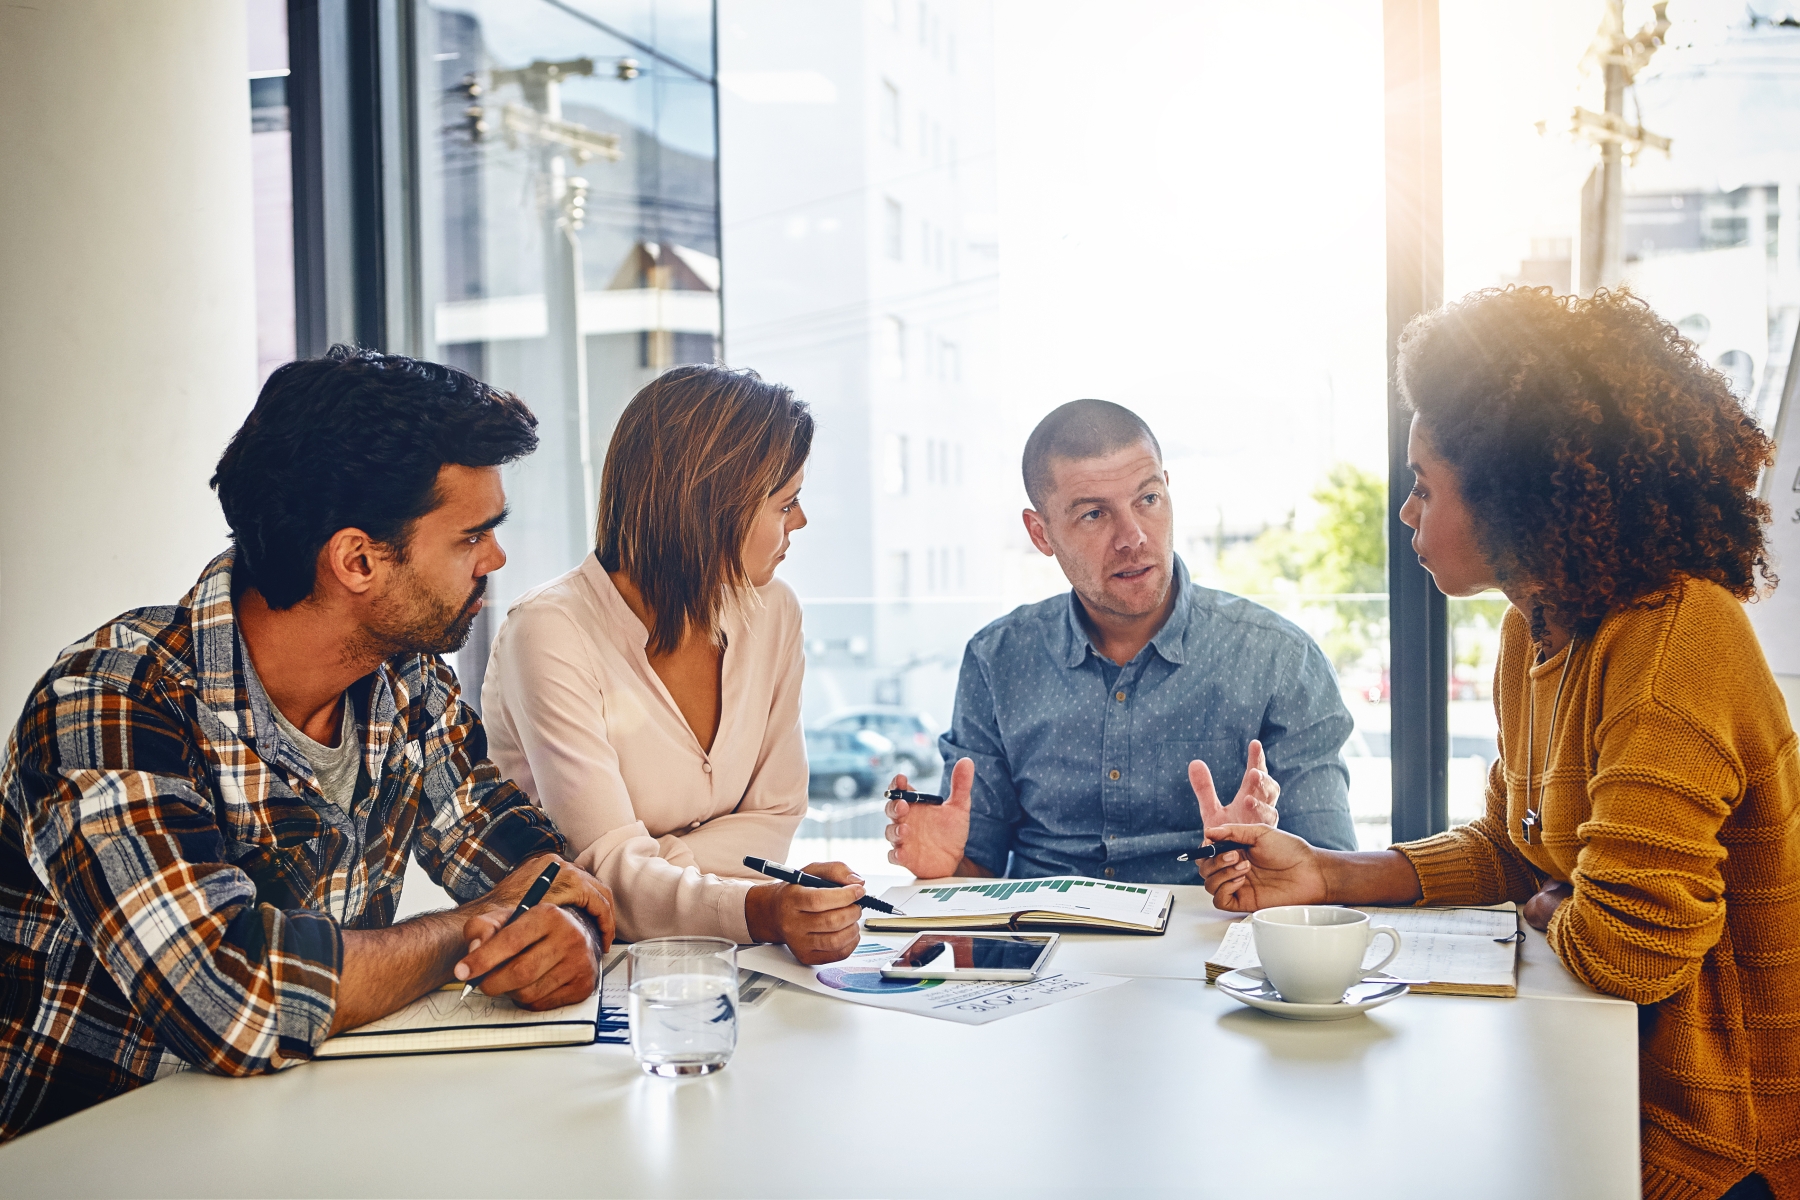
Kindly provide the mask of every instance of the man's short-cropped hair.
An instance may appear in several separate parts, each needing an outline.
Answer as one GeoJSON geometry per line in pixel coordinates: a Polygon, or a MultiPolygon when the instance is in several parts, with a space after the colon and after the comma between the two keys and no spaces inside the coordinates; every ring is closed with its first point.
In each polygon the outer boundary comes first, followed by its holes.
{"type": "Polygon", "coordinates": [[[1041,510],[1052,488],[1051,462],[1056,459],[1080,460],[1099,457],[1141,441],[1147,441],[1161,459],[1161,446],[1146,423],[1135,413],[1119,404],[1097,399],[1077,399],[1055,408],[1039,422],[1026,442],[1022,464],[1024,486],[1035,510],[1041,510]]]}
{"type": "Polygon", "coordinates": [[[291,362],[272,372],[247,420],[230,441],[209,483],[217,492],[236,547],[235,586],[254,586],[273,610],[289,609],[313,593],[320,550],[338,530],[357,527],[404,562],[413,523],[439,504],[436,483],[441,466],[496,467],[530,454],[537,447],[536,418],[521,400],[452,367],[336,344],[323,357],[291,362]]]}

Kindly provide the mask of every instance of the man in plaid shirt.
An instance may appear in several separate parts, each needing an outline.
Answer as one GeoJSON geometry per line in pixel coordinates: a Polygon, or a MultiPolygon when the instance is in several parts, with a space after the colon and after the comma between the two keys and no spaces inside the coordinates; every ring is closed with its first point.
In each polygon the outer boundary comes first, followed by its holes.
{"type": "Polygon", "coordinates": [[[442,657],[465,642],[491,572],[506,561],[493,532],[506,513],[499,466],[536,448],[535,419],[519,400],[444,366],[336,346],[328,356],[279,368],[229,446],[213,479],[234,538],[177,605],[129,611],[64,651],[32,692],[0,763],[0,1142],[183,1067],[242,1076],[304,1063],[327,1036],[387,1014],[443,983],[488,973],[481,990],[539,1009],[591,995],[613,926],[612,897],[595,879],[565,862],[546,901],[508,927],[503,924],[529,884],[567,845],[545,816],[488,762],[484,733],[442,657]],[[407,861],[412,854],[461,907],[393,924],[407,861]]]}

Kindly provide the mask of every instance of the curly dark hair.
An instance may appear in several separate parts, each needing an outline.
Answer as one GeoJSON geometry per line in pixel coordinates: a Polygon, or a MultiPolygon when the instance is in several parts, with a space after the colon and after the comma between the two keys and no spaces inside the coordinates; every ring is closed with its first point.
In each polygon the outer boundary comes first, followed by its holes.
{"type": "Polygon", "coordinates": [[[1592,634],[1604,616],[1684,575],[1716,582],[1743,600],[1756,593],[1758,573],[1772,587],[1777,581],[1767,560],[1764,529],[1770,510],[1755,494],[1759,472],[1773,462],[1773,444],[1689,341],[1628,290],[1598,291],[1590,298],[1554,295],[1550,287],[1486,289],[1414,320],[1399,339],[1398,381],[1404,403],[1418,414],[1424,437],[1455,471],[1481,543],[1503,581],[1520,581],[1535,600],[1531,628],[1541,642],[1549,619],[1578,634],[1592,634]]]}
{"type": "Polygon", "coordinates": [[[288,609],[312,594],[320,550],[339,529],[355,526],[404,560],[413,523],[440,503],[436,483],[442,465],[497,466],[530,454],[537,446],[536,418],[523,402],[452,367],[336,344],[323,357],[291,362],[272,372],[248,418],[230,441],[211,479],[236,544],[233,589],[255,586],[272,609],[288,609]]]}

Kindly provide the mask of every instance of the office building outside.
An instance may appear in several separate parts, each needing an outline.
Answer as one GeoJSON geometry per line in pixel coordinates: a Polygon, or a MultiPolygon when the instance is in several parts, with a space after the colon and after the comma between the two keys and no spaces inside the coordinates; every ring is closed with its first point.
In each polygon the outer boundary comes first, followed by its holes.
{"type": "Polygon", "coordinates": [[[815,409],[818,430],[803,499],[811,525],[797,536],[782,574],[805,601],[808,653],[805,716],[809,724],[870,704],[902,708],[947,725],[962,648],[969,634],[1005,610],[1007,562],[1019,552],[1017,463],[1003,447],[1005,427],[997,396],[993,350],[998,290],[991,7],[987,4],[726,0],[720,5],[722,184],[728,359],[792,386],[815,409]]]}

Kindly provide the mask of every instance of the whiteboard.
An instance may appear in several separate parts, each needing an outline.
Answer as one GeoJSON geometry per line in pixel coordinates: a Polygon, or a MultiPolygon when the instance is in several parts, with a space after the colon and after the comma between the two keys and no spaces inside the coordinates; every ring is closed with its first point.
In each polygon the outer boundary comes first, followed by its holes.
{"type": "Polygon", "coordinates": [[[1763,496],[1771,506],[1769,548],[1774,570],[1783,580],[1773,594],[1747,606],[1772,670],[1778,675],[1800,675],[1800,397],[1800,343],[1787,374],[1773,433],[1777,443],[1777,460],[1764,481],[1763,496]]]}

